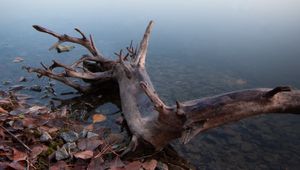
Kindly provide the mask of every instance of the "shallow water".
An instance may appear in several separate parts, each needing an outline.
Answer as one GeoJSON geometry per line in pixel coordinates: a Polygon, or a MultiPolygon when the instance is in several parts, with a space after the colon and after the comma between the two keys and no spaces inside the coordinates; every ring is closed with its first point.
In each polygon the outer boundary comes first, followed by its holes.
{"type": "MultiPolygon", "coordinates": [[[[300,88],[300,2],[296,0],[267,0],[263,1],[255,0],[229,0],[225,1],[215,0],[192,0],[188,2],[176,0],[166,0],[162,2],[158,0],[146,1],[130,0],[98,1],[94,0],[80,1],[75,0],[71,1],[36,1],[0,0],[0,39],[1,76],[0,81],[9,81],[16,85],[20,76],[32,77],[32,81],[23,83],[28,86],[35,84],[47,84],[47,79],[38,80],[21,69],[22,65],[38,66],[41,60],[48,65],[53,58],[68,64],[86,52],[83,48],[77,46],[72,52],[60,54],[47,50],[56,40],[50,36],[34,31],[30,25],[38,24],[60,32],[76,35],[72,28],[77,27],[87,33],[92,33],[96,44],[103,54],[113,58],[113,52],[125,47],[132,40],[139,41],[149,20],[153,19],[155,23],[148,54],[147,67],[152,80],[160,95],[167,103],[172,103],[176,100],[181,101],[245,88],[264,87],[273,87],[279,85],[289,85],[295,88],[300,88]],[[25,58],[23,62],[13,64],[12,60],[18,56],[25,58]]],[[[300,118],[295,115],[279,115],[261,116],[247,119],[234,124],[226,125],[199,135],[185,146],[173,143],[179,152],[200,169],[298,169],[300,165],[300,118]]],[[[58,84],[56,88],[58,93],[72,90],[58,84]]],[[[26,91],[39,97],[44,94],[26,91]]],[[[10,85],[1,85],[0,89],[6,89],[10,85]]]]}

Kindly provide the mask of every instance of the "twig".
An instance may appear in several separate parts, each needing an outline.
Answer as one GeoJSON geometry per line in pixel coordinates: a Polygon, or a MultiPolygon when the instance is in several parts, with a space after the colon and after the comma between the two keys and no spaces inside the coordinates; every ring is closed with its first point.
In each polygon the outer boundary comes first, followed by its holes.
{"type": "Polygon", "coordinates": [[[22,144],[23,147],[29,151],[32,152],[32,150],[24,143],[19,139],[12,133],[7,129],[1,125],[0,126],[3,130],[4,130],[9,134],[21,144],[22,144]]]}

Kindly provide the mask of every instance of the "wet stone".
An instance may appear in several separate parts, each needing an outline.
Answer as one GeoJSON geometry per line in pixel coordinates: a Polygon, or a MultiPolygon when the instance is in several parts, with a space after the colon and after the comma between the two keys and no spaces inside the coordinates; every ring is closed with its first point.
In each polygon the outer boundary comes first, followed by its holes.
{"type": "Polygon", "coordinates": [[[10,87],[9,90],[12,91],[17,91],[21,90],[25,88],[25,86],[21,85],[14,85],[10,87]]]}
{"type": "Polygon", "coordinates": [[[41,86],[37,85],[34,85],[30,87],[30,90],[33,91],[37,92],[41,92],[42,90],[41,86]]]}
{"type": "Polygon", "coordinates": [[[83,129],[79,134],[79,138],[85,138],[87,135],[88,131],[85,129],[83,129]]]}
{"type": "Polygon", "coordinates": [[[23,76],[21,77],[20,77],[18,81],[21,82],[26,82],[28,80],[23,76]]]}
{"type": "Polygon", "coordinates": [[[8,85],[11,84],[11,81],[2,81],[3,86],[4,85],[8,85]]]}
{"type": "Polygon", "coordinates": [[[55,152],[55,156],[56,160],[61,160],[69,158],[69,155],[65,147],[63,147],[59,149],[55,152]]]}
{"type": "Polygon", "coordinates": [[[51,135],[47,132],[43,132],[40,138],[40,141],[44,142],[48,141],[52,139],[51,135]]]}
{"type": "Polygon", "coordinates": [[[98,134],[91,132],[87,132],[87,138],[90,138],[100,136],[98,134]]]}
{"type": "Polygon", "coordinates": [[[73,151],[75,151],[77,148],[77,146],[75,142],[69,142],[67,143],[62,146],[68,150],[73,151]]]}
{"type": "Polygon", "coordinates": [[[78,133],[77,133],[73,131],[67,131],[69,132],[64,132],[60,134],[60,136],[64,141],[69,142],[73,142],[77,140],[78,138],[78,133]]]}

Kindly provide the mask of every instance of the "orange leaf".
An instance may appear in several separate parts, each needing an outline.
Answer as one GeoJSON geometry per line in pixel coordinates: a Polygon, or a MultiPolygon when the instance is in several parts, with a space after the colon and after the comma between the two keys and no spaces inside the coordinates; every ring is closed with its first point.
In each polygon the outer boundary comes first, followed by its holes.
{"type": "Polygon", "coordinates": [[[93,151],[87,150],[86,151],[80,152],[79,152],[73,155],[77,158],[86,159],[88,159],[93,157],[93,151]]]}
{"type": "Polygon", "coordinates": [[[17,161],[26,160],[27,156],[27,154],[18,150],[14,148],[13,149],[13,161],[17,161]]]}
{"type": "Polygon", "coordinates": [[[94,114],[93,117],[93,123],[101,122],[105,120],[106,120],[106,116],[102,114],[94,114]]]}
{"type": "Polygon", "coordinates": [[[145,170],[154,170],[155,169],[157,165],[157,161],[153,159],[150,161],[144,162],[143,165],[142,165],[145,170]]]}
{"type": "Polygon", "coordinates": [[[7,111],[1,107],[0,108],[0,113],[8,113],[8,111],[7,111]]]}
{"type": "Polygon", "coordinates": [[[139,161],[135,161],[131,162],[125,166],[125,169],[128,170],[140,170],[140,169],[142,165],[143,164],[139,161]]]}

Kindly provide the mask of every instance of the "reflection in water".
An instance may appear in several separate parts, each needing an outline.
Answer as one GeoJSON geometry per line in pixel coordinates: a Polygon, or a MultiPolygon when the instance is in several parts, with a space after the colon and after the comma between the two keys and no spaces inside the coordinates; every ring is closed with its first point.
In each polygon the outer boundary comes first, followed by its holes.
{"type": "MultiPolygon", "coordinates": [[[[32,29],[31,25],[38,24],[48,27],[59,32],[63,32],[73,35],[72,28],[77,27],[88,33],[93,33],[96,45],[104,55],[114,57],[112,53],[124,47],[132,40],[138,42],[148,21],[152,18],[156,22],[151,40],[147,62],[147,68],[154,84],[163,99],[172,104],[176,100],[186,100],[244,88],[261,87],[273,87],[277,85],[290,85],[296,88],[300,86],[299,75],[300,77],[300,21],[300,1],[294,0],[281,1],[277,0],[245,0],[241,1],[235,0],[222,1],[218,0],[192,0],[188,2],[177,0],[153,1],[128,0],[124,1],[118,0],[113,1],[109,0],[65,1],[56,0],[48,1],[36,1],[0,0],[0,19],[1,23],[0,34],[1,81],[9,81],[13,84],[20,84],[18,78],[25,75],[29,81],[21,84],[28,86],[38,84],[47,85],[48,79],[37,80],[34,75],[27,74],[19,68],[23,65],[37,66],[42,61],[49,64],[52,59],[70,63],[85,53],[84,49],[77,47],[69,53],[59,54],[47,50],[55,40],[51,37],[37,32],[32,29]],[[11,62],[19,55],[25,60],[21,63],[15,63],[11,62]]],[[[224,126],[200,135],[186,146],[179,145],[175,143],[175,147],[198,167],[204,167],[208,169],[294,169],[300,166],[300,147],[298,143],[300,136],[300,119],[293,115],[282,116],[278,115],[270,115],[252,118],[233,124],[224,126]]],[[[55,90],[59,93],[72,90],[58,83],[55,90]]],[[[44,94],[36,92],[22,91],[40,97],[44,94]]],[[[1,85],[1,89],[7,89],[10,85],[1,85]]]]}

